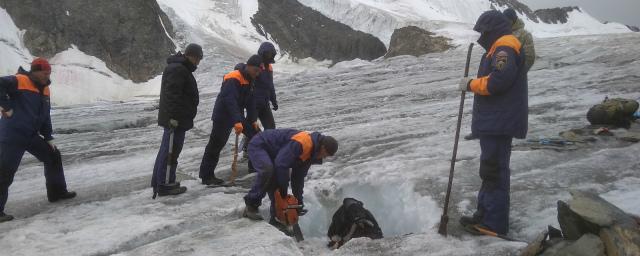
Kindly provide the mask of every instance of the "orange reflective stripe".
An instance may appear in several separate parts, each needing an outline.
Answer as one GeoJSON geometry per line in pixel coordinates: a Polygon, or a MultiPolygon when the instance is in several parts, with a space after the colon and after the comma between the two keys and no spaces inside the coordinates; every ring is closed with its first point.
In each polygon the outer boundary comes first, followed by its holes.
{"type": "Polygon", "coordinates": [[[478,79],[473,79],[470,84],[471,91],[472,91],[477,94],[485,96],[489,96],[490,94],[488,90],[488,85],[490,76],[484,76],[486,77],[476,78],[478,79]]]}
{"type": "Polygon", "coordinates": [[[494,43],[490,49],[487,54],[487,58],[490,58],[495,52],[498,47],[502,47],[504,46],[512,48],[517,53],[515,54],[520,54],[520,50],[522,46],[521,42],[514,36],[512,35],[505,35],[500,38],[494,43]]]}
{"type": "MultiPolygon", "coordinates": [[[[40,94],[39,90],[33,82],[28,76],[20,74],[19,74],[15,76],[18,81],[18,90],[28,91],[40,94]]],[[[44,96],[50,96],[50,91],[48,86],[46,86],[43,91],[44,96]]]]}
{"type": "Polygon", "coordinates": [[[246,86],[250,84],[248,80],[244,78],[244,77],[240,71],[239,70],[235,70],[225,75],[223,80],[225,81],[229,79],[234,79],[238,80],[241,86],[246,86]]]}
{"type": "Polygon", "coordinates": [[[303,151],[300,157],[301,161],[305,161],[310,160],[313,147],[313,142],[310,134],[306,132],[301,132],[291,137],[293,138],[291,139],[301,144],[303,151]]]}

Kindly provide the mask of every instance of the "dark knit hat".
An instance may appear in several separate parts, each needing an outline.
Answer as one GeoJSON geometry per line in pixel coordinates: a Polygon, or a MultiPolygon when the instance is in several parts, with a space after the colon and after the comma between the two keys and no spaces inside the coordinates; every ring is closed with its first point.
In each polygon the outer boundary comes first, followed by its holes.
{"type": "Polygon", "coordinates": [[[261,57],[257,55],[253,55],[247,60],[246,65],[251,66],[259,67],[262,63],[263,61],[261,57]]]}
{"type": "Polygon", "coordinates": [[[512,23],[516,22],[518,18],[517,14],[515,10],[511,8],[507,8],[503,13],[512,23]]]}
{"type": "Polygon", "coordinates": [[[203,53],[202,48],[200,45],[192,43],[187,46],[184,52],[184,55],[189,56],[196,57],[202,59],[203,57],[203,53]]]}
{"type": "Polygon", "coordinates": [[[49,63],[46,59],[42,58],[37,58],[33,60],[31,64],[31,72],[42,71],[51,71],[51,67],[49,63]]]}
{"type": "Polygon", "coordinates": [[[338,149],[338,143],[336,139],[330,136],[325,136],[321,139],[320,143],[325,149],[330,156],[334,156],[338,149]]]}

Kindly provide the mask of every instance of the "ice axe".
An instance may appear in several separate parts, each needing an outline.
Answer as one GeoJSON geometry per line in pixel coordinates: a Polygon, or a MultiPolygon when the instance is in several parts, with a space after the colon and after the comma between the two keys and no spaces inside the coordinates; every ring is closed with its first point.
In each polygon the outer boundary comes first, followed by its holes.
{"type": "Polygon", "coordinates": [[[234,151],[234,155],[232,165],[231,167],[232,171],[230,176],[229,185],[233,186],[234,184],[235,186],[235,181],[237,174],[237,166],[238,152],[239,134],[236,134],[235,140],[234,151]]]}
{"type": "MultiPolygon", "coordinates": [[[[169,133],[170,133],[169,138],[169,145],[167,159],[167,167],[165,173],[165,184],[168,186],[174,186],[178,184],[171,184],[170,181],[171,172],[173,161],[174,163],[173,156],[173,150],[174,140],[175,128],[170,128],[169,133]]],[[[154,187],[154,192],[152,198],[153,199],[155,199],[157,195],[157,184],[155,189],[154,187]]]]}
{"type": "MultiPolygon", "coordinates": [[[[462,119],[466,91],[462,91],[460,101],[458,117],[453,151],[450,168],[449,180],[443,209],[443,213],[441,217],[438,233],[444,236],[447,236],[447,225],[449,220],[448,213],[449,203],[453,180],[455,164],[456,160],[462,119]]],[[[469,71],[471,56],[474,44],[472,42],[469,46],[468,50],[464,75],[465,79],[469,75],[469,71]]]]}

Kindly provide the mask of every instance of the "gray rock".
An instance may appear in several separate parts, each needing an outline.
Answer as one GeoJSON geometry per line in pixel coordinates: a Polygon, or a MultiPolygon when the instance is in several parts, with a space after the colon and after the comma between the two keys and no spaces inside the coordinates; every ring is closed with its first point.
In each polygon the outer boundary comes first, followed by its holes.
{"type": "Polygon", "coordinates": [[[637,227],[637,222],[628,214],[614,205],[608,202],[595,194],[581,191],[571,191],[572,198],[568,203],[571,210],[580,216],[586,221],[602,227],[610,227],[616,224],[625,227],[637,227]]]}
{"type": "Polygon", "coordinates": [[[309,57],[319,60],[330,60],[335,63],[340,61],[356,59],[371,60],[381,57],[386,53],[386,47],[379,39],[369,34],[354,30],[348,26],[330,19],[317,11],[301,4],[295,0],[259,0],[258,12],[253,16],[252,21],[258,32],[265,36],[270,35],[272,40],[278,44],[281,49],[289,54],[294,60],[309,57]]]}
{"type": "Polygon", "coordinates": [[[599,234],[600,227],[592,223],[586,221],[578,214],[571,210],[570,206],[566,203],[558,200],[558,221],[562,230],[565,239],[573,241],[577,240],[585,234],[599,234]]]}
{"type": "Polygon", "coordinates": [[[451,48],[450,39],[440,36],[434,36],[434,34],[421,28],[414,26],[409,26],[395,30],[391,38],[390,46],[385,58],[388,58],[403,55],[421,56],[425,54],[445,51],[451,48]]]}
{"type": "Polygon", "coordinates": [[[548,256],[605,256],[604,251],[605,253],[604,245],[598,236],[591,234],[586,234],[576,241],[572,243],[566,243],[557,247],[553,247],[545,252],[543,255],[548,256]]]}
{"type": "Polygon", "coordinates": [[[165,65],[167,56],[174,52],[175,46],[167,36],[162,24],[166,27],[168,33],[173,36],[174,32],[170,21],[159,7],[156,1],[150,0],[121,0],[99,1],[62,0],[52,1],[27,0],[0,0],[0,7],[6,9],[19,29],[26,30],[24,37],[25,45],[33,55],[50,58],[56,54],[70,48],[72,44],[77,46],[79,50],[103,60],[109,69],[122,76],[136,82],[145,81],[161,73],[165,65]]]}

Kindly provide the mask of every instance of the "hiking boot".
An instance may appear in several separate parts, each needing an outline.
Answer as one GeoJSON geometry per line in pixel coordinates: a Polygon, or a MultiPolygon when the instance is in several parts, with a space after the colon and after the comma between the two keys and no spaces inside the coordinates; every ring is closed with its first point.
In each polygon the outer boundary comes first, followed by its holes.
{"type": "Polygon", "coordinates": [[[8,215],[3,212],[0,212],[0,223],[1,223],[13,220],[15,218],[11,215],[8,215]]]}
{"type": "Polygon", "coordinates": [[[466,226],[471,225],[480,224],[480,223],[479,219],[474,216],[463,216],[459,219],[459,222],[462,226],[466,226]]]}
{"type": "Polygon", "coordinates": [[[179,186],[179,182],[177,186],[175,184],[177,183],[172,183],[174,184],[163,185],[165,184],[158,185],[158,196],[162,197],[165,196],[179,195],[184,193],[187,191],[187,187],[179,186]]]}
{"type": "Polygon", "coordinates": [[[263,218],[260,214],[257,207],[256,207],[246,204],[246,205],[245,209],[243,213],[243,217],[253,220],[257,220],[258,221],[263,220],[263,218]]]}
{"type": "Polygon", "coordinates": [[[224,182],[224,180],[214,177],[216,176],[211,176],[213,177],[202,178],[202,184],[205,185],[222,185],[224,182]]]}
{"type": "Polygon", "coordinates": [[[74,198],[77,196],[76,192],[71,191],[67,191],[67,189],[61,186],[59,186],[51,185],[47,184],[47,193],[48,201],[52,203],[57,201],[69,199],[74,198]]]}
{"type": "Polygon", "coordinates": [[[476,134],[471,133],[467,135],[463,138],[466,140],[473,140],[478,139],[478,136],[474,135],[476,134]]]}

